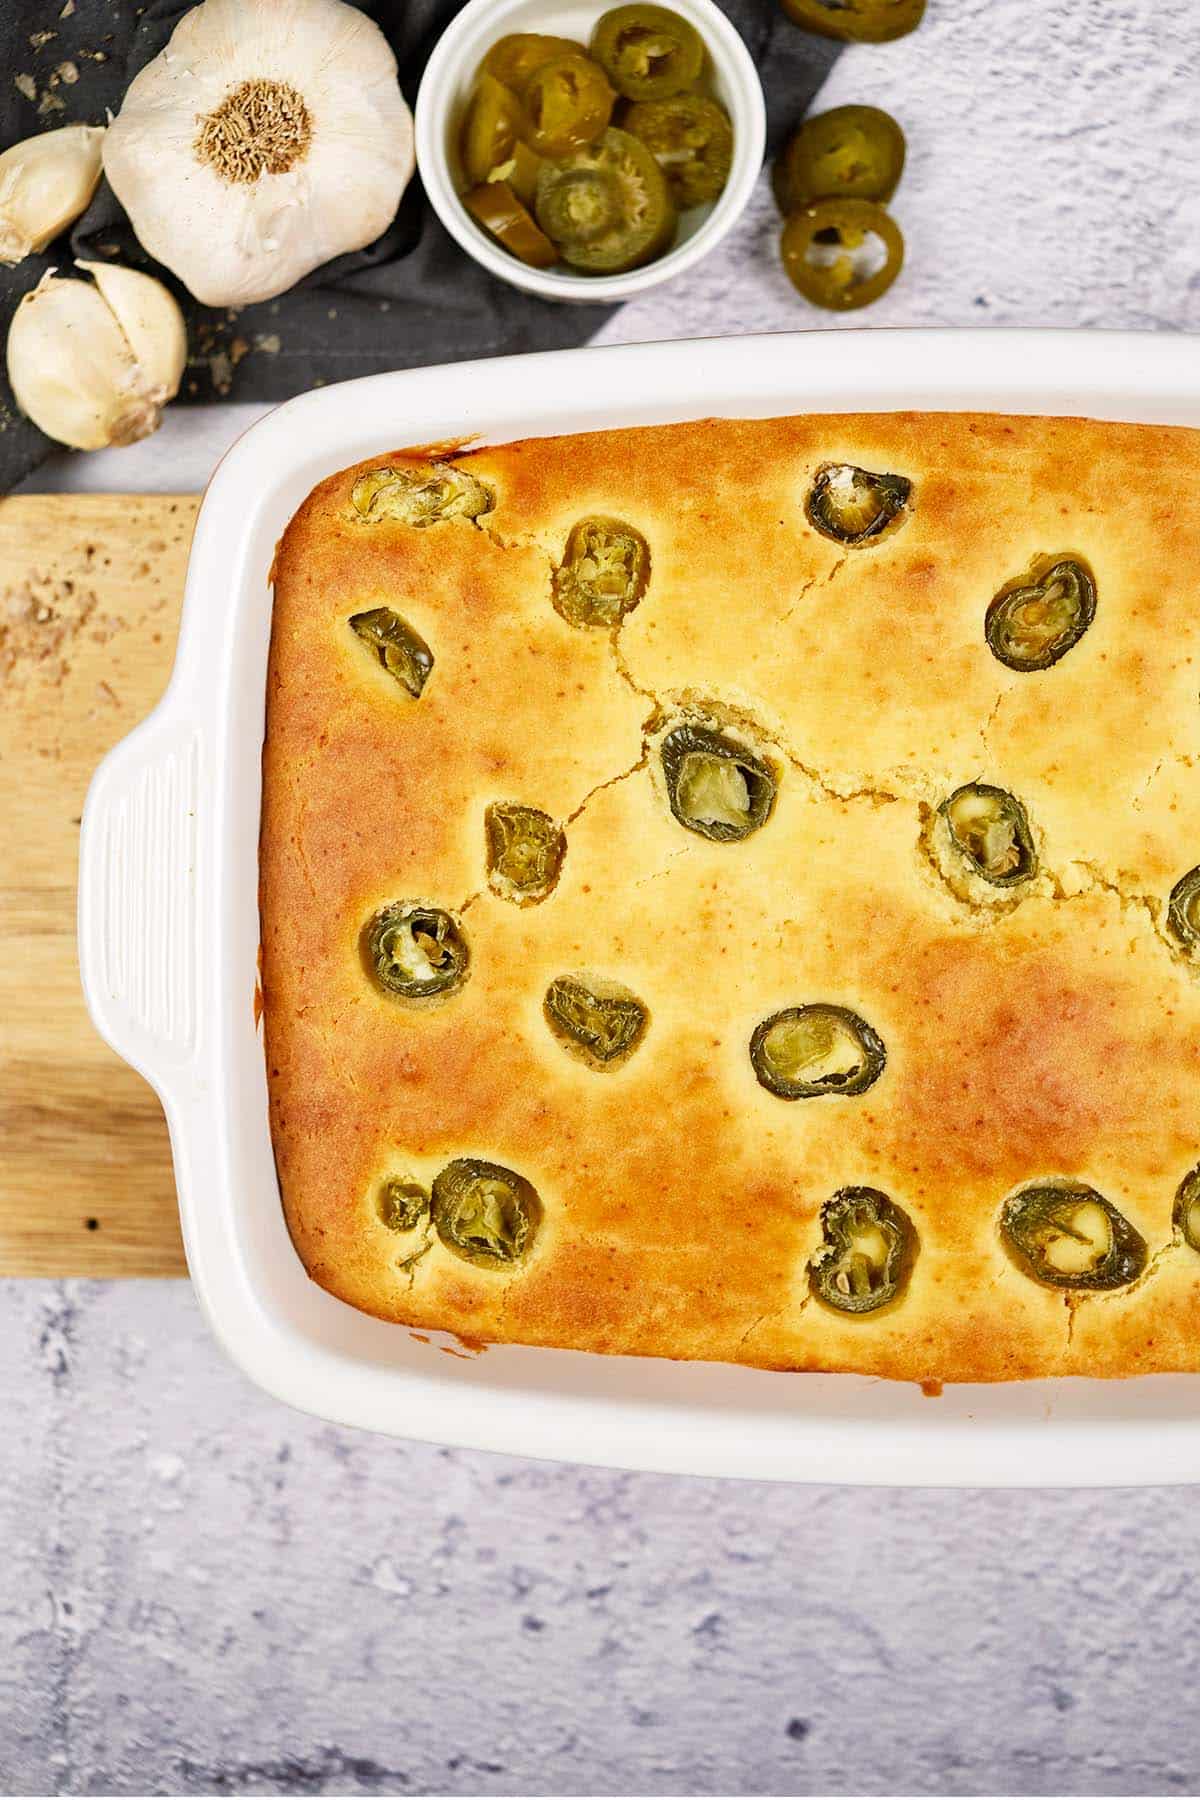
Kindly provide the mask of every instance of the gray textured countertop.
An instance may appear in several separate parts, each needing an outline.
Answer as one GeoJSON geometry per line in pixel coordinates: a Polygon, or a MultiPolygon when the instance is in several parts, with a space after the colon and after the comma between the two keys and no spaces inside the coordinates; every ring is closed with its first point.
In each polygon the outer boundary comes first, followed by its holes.
{"type": "MultiPolygon", "coordinates": [[[[442,1451],[351,1434],[289,1412],[250,1387],[213,1345],[185,1283],[0,1285],[0,1791],[340,1793],[1189,1793],[1200,1791],[1195,1495],[1187,1491],[895,1493],[662,1479],[442,1451]]],[[[928,25],[908,43],[846,54],[823,99],[881,102],[909,129],[911,168],[896,206],[909,240],[910,269],[869,322],[1200,328],[1200,9],[1194,0],[931,0],[928,25]]],[[[820,325],[792,299],[774,261],[771,205],[763,189],[737,237],[692,280],[629,307],[604,334],[610,340],[820,325]]],[[[53,465],[37,485],[193,489],[250,410],[176,411],[149,446],[53,465]]]]}

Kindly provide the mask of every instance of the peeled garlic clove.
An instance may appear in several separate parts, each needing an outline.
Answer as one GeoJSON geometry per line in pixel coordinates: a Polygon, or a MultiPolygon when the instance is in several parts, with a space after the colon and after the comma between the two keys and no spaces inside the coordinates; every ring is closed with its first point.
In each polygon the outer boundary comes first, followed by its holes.
{"type": "Polygon", "coordinates": [[[141,373],[147,391],[164,403],[177,392],[187,354],[185,321],[175,299],[161,282],[145,274],[113,263],[76,260],[75,266],[90,274],[109,308],[117,318],[141,373]]]}
{"type": "Polygon", "coordinates": [[[0,154],[0,262],[14,266],[29,254],[43,250],[55,236],[81,215],[88,205],[100,178],[103,128],[77,125],[53,129],[14,145],[0,154]]]}
{"type": "Polygon", "coordinates": [[[177,305],[164,287],[146,275],[105,265],[108,274],[119,277],[102,284],[59,278],[51,270],[19,304],[10,326],[7,350],[8,377],[19,406],[47,435],[75,448],[92,449],[128,444],[149,435],[160,423],[162,407],[178,390],[186,355],[184,325],[177,305]]]}

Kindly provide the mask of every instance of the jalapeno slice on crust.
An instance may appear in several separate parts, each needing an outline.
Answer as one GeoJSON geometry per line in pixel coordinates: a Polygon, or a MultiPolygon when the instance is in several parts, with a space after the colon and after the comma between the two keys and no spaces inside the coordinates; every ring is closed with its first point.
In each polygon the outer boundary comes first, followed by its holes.
{"type": "Polygon", "coordinates": [[[469,949],[458,922],[445,910],[418,902],[403,901],[384,906],[365,926],[361,941],[365,965],[380,989],[405,999],[418,1000],[449,995],[465,981],[469,966],[469,949]]]}
{"type": "Polygon", "coordinates": [[[994,656],[1007,667],[1019,672],[1043,671],[1055,665],[1081,639],[1095,618],[1097,599],[1095,580],[1089,568],[1078,557],[1046,557],[1037,559],[1027,574],[1004,585],[990,603],[985,618],[985,638],[994,656]]]}
{"type": "Polygon", "coordinates": [[[880,1037],[866,1021],[848,1008],[825,1003],[812,1003],[782,1010],[758,1024],[750,1040],[750,1060],[759,1084],[778,1097],[789,1100],[834,1095],[857,1096],[867,1091],[882,1074],[886,1061],[886,1049],[880,1037]]]}
{"type": "Polygon", "coordinates": [[[1011,1257],[1028,1276],[1046,1286],[1077,1291],[1106,1291],[1126,1286],[1144,1271],[1148,1255],[1147,1245],[1135,1228],[1111,1202],[1085,1183],[1055,1181],[1028,1185],[1007,1199],[1000,1218],[1001,1237],[1011,1257]]]}
{"type": "Polygon", "coordinates": [[[486,181],[490,173],[512,155],[515,143],[523,137],[528,127],[516,94],[490,74],[482,73],[469,101],[460,136],[459,149],[464,172],[469,183],[475,185],[486,181]]]}
{"type": "Polygon", "coordinates": [[[420,529],[454,518],[473,519],[494,509],[495,500],[490,490],[473,476],[449,464],[386,466],[367,471],[356,479],[351,490],[351,505],[355,517],[370,524],[389,518],[420,529]]]}
{"type": "Polygon", "coordinates": [[[885,293],[901,271],[905,248],[899,227],[883,207],[871,201],[855,199],[821,199],[792,213],[782,229],[781,250],[785,271],[796,290],[812,304],[827,310],[850,311],[871,304],[885,293]]]}
{"type": "Polygon", "coordinates": [[[444,1247],[463,1260],[482,1268],[505,1269],[516,1266],[529,1255],[543,1213],[537,1192],[526,1178],[501,1165],[473,1157],[453,1160],[434,1178],[431,1206],[433,1224],[444,1247]]]}
{"type": "Polygon", "coordinates": [[[1200,866],[1191,869],[1178,880],[1172,889],[1168,900],[1167,923],[1168,929],[1181,947],[1194,954],[1200,949],[1200,866]]]}
{"type": "Polygon", "coordinates": [[[493,179],[470,189],[463,198],[463,204],[475,219],[510,253],[528,266],[546,268],[558,262],[558,255],[554,246],[540,229],[507,182],[493,179]]]}
{"type": "Polygon", "coordinates": [[[483,59],[481,70],[516,94],[537,68],[556,57],[583,53],[584,46],[575,40],[537,33],[517,33],[504,36],[491,46],[483,59]]]}
{"type": "Polygon", "coordinates": [[[593,142],[608,125],[616,96],[598,64],[578,50],[555,56],[534,69],[520,90],[520,102],[527,122],[528,142],[544,157],[558,157],[593,142]]]}
{"type": "Polygon", "coordinates": [[[620,519],[597,515],[578,520],[568,535],[562,563],[555,569],[552,581],[553,604],[561,616],[571,625],[612,627],[637,606],[647,589],[650,570],[649,546],[640,532],[620,519]]]}
{"type": "Polygon", "coordinates": [[[430,1196],[418,1182],[394,1176],[383,1181],[378,1191],[376,1204],[379,1218],[387,1228],[399,1234],[414,1230],[428,1217],[430,1209],[430,1196]]]}
{"type": "Polygon", "coordinates": [[[650,150],[630,133],[609,127],[595,143],[545,164],[538,178],[536,209],[538,223],[569,265],[584,272],[600,274],[625,272],[649,261],[665,248],[674,234],[676,217],[666,180],[650,150]]]}
{"type": "Polygon", "coordinates": [[[609,1068],[627,1059],[641,1042],[648,1024],[648,1010],[632,991],[620,983],[589,975],[563,975],[550,982],[542,1005],[547,1022],[558,1041],[593,1067],[609,1068]]]}
{"type": "Polygon", "coordinates": [[[398,614],[390,608],[378,607],[353,616],[348,621],[350,628],[375,656],[379,663],[414,698],[420,697],[434,664],[432,651],[419,634],[398,614]]]}
{"type": "Polygon", "coordinates": [[[766,761],[730,735],[698,724],[684,723],[669,731],[661,745],[661,763],[671,812],[681,825],[699,835],[721,844],[741,840],[761,828],[771,814],[777,794],[777,774],[766,761]]]}
{"type": "Polygon", "coordinates": [[[1038,861],[1027,813],[1022,803],[1006,790],[984,783],[971,783],[961,786],[942,803],[938,810],[946,823],[953,846],[979,877],[997,887],[1012,887],[1032,878],[1037,873],[1038,861]]]}
{"type": "Polygon", "coordinates": [[[902,129],[889,114],[873,106],[848,105],[805,119],[792,133],[776,161],[772,178],[776,200],[785,215],[822,199],[858,199],[882,203],[890,199],[900,180],[907,150],[902,129]]]}
{"type": "Polygon", "coordinates": [[[691,24],[665,7],[647,4],[632,4],[617,7],[602,15],[593,31],[590,48],[618,93],[632,101],[664,99],[691,87],[701,75],[705,53],[702,38],[691,24]]]}
{"type": "Polygon", "coordinates": [[[860,1316],[876,1312],[901,1297],[908,1284],[918,1249],[917,1232],[905,1211],[877,1188],[853,1186],[840,1189],[822,1208],[821,1223],[825,1241],[808,1263],[810,1293],[823,1305],[842,1313],[860,1316]]]}
{"type": "Polygon", "coordinates": [[[1200,1165],[1190,1171],[1178,1187],[1173,1210],[1173,1224],[1191,1249],[1200,1254],[1200,1165]]]}
{"type": "Polygon", "coordinates": [[[891,473],[877,473],[849,464],[831,464],[820,469],[807,498],[805,510],[810,523],[824,535],[843,545],[857,546],[878,540],[908,511],[913,485],[906,477],[891,473]]]}
{"type": "Polygon", "coordinates": [[[489,806],[485,815],[488,884],[502,897],[521,905],[536,903],[546,898],[557,883],[566,849],[564,830],[547,814],[539,809],[514,803],[499,802],[489,806]]]}
{"type": "Polygon", "coordinates": [[[782,8],[794,22],[811,31],[847,42],[885,42],[905,36],[920,25],[925,9],[925,0],[781,0],[782,8]]]}
{"type": "Polygon", "coordinates": [[[623,114],[622,128],[646,144],[665,175],[676,207],[684,209],[717,199],[728,179],[732,161],[733,135],[728,113],[713,99],[689,91],[659,100],[634,103],[623,114]]]}

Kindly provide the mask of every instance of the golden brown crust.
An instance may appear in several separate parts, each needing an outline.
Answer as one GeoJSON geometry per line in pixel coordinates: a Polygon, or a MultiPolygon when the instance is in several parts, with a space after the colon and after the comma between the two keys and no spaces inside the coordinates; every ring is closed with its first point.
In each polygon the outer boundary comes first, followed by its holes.
{"type": "Polygon", "coordinates": [[[317,487],[279,545],[269,674],[261,856],[264,1017],[273,1136],[288,1224],[307,1269],[328,1290],[380,1317],[484,1339],[941,1381],[1200,1369],[1200,1257],[1172,1233],[1173,1194],[1200,1154],[1200,978],[1165,933],[1166,894],[1200,856],[1200,628],[1189,499],[1200,477],[1200,433],[1069,420],[892,415],[728,421],[518,443],[454,458],[496,494],[492,513],[422,528],[356,519],[348,499],[356,475],[404,457],[385,453],[317,487]],[[513,1273],[475,1267],[424,1241],[388,1231],[374,1209],[382,1175],[431,1179],[461,1155],[511,1166],[535,1184],[546,1212],[530,1258],[513,1273]],[[1091,1296],[1039,1286],[1004,1251],[996,1220],[1014,1187],[1050,1175],[1088,1182],[1117,1205],[1150,1245],[1148,1270],[1131,1288],[1091,1296]],[[667,807],[656,746],[683,708],[702,705],[711,720],[745,730],[782,772],[772,819],[745,843],[715,844],[682,829],[667,807]],[[921,1245],[905,1295],[876,1314],[846,1317],[808,1298],[822,1204],[848,1184],[881,1188],[911,1217],[921,1245]],[[747,1049],[754,1026],[774,1011],[818,999],[857,1011],[885,1041],[885,1073],[862,1095],[784,1102],[757,1084],[747,1049]],[[1010,672],[986,648],[982,619],[992,595],[1043,553],[1083,555],[1096,575],[1098,613],[1078,645],[1044,674],[1010,672]],[[413,1007],[375,990],[358,953],[361,926],[382,903],[408,898],[459,916],[472,948],[470,978],[452,998],[413,1007]],[[650,588],[616,635],[569,626],[551,605],[551,573],[577,518],[623,518],[650,543],[650,588]],[[1019,794],[1034,827],[1041,872],[1018,893],[947,872],[936,845],[937,804],[971,780],[1019,794]],[[628,1060],[601,1071],[563,1050],[541,1013],[550,980],[580,970],[621,982],[649,1007],[647,1036],[628,1060]],[[483,813],[493,800],[521,801],[567,824],[559,885],[543,903],[519,908],[487,887],[483,813]],[[844,461],[913,480],[911,513],[876,544],[843,550],[808,524],[803,501],[816,469],[844,461]],[[434,650],[434,671],[415,702],[369,659],[346,618],[391,604],[434,650]]]}

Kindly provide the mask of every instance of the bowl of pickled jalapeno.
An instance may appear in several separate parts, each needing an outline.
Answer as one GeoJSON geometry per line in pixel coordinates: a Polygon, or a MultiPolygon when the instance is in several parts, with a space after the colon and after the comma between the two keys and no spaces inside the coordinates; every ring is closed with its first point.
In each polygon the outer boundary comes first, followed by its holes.
{"type": "Polygon", "coordinates": [[[764,150],[765,118],[761,86],[743,39],[712,0],[548,7],[540,0],[470,0],[435,47],[417,100],[417,159],[430,201],[452,236],[473,258],[510,283],[548,298],[588,301],[619,300],[684,271],[715,246],[735,223],[752,191],[764,150]]]}

